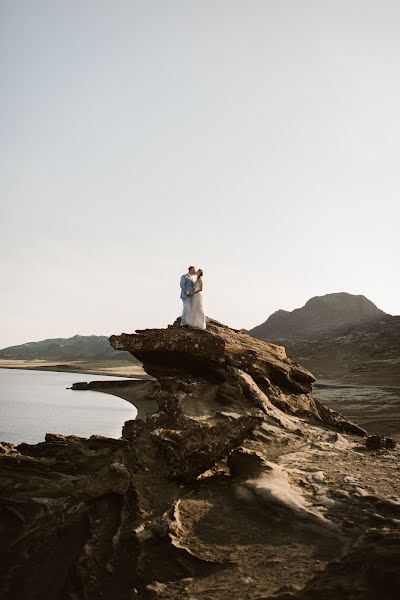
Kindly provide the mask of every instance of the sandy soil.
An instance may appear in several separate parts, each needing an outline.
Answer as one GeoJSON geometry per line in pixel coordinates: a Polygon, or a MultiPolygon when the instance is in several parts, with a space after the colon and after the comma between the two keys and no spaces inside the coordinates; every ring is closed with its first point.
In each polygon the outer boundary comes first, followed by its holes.
{"type": "Polygon", "coordinates": [[[323,380],[333,381],[342,384],[347,384],[365,386],[400,386],[400,358],[367,360],[355,363],[340,361],[334,358],[321,355],[317,357],[311,357],[289,356],[312,372],[318,381],[323,380]]]}
{"type": "Polygon", "coordinates": [[[337,358],[320,355],[307,358],[297,356],[295,360],[311,371],[317,379],[313,392],[324,404],[337,411],[367,430],[371,434],[383,434],[392,436],[400,441],[400,358],[366,360],[352,363],[338,360],[337,358]]]}
{"type": "Polygon", "coordinates": [[[319,380],[315,386],[314,393],[324,404],[337,411],[364,428],[371,434],[381,434],[390,435],[400,440],[400,386],[366,385],[354,385],[327,380],[323,381],[319,380]]]}

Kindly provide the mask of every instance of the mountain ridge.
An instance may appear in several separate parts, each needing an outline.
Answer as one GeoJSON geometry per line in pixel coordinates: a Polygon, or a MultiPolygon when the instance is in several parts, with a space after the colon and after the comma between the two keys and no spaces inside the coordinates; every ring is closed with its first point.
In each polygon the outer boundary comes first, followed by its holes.
{"type": "Polygon", "coordinates": [[[343,383],[385,385],[400,385],[400,316],[393,316],[382,311],[364,296],[339,293],[311,298],[302,308],[291,311],[277,311],[270,316],[265,323],[247,332],[251,336],[283,345],[291,357],[315,373],[319,379],[326,379],[343,383]]]}
{"type": "Polygon", "coordinates": [[[317,331],[325,330],[335,327],[366,322],[390,315],[381,310],[372,302],[363,295],[356,295],[345,292],[337,292],[310,298],[303,307],[297,308],[292,311],[288,311],[280,309],[272,314],[265,322],[249,330],[249,334],[259,339],[280,340],[303,338],[305,334],[309,335],[317,331]]]}
{"type": "Polygon", "coordinates": [[[38,359],[51,360],[75,360],[88,359],[96,361],[105,360],[121,360],[125,359],[132,362],[132,356],[127,352],[117,352],[110,347],[107,336],[103,336],[91,335],[87,336],[76,334],[69,338],[50,338],[34,342],[27,342],[23,344],[7,347],[0,350],[0,359],[17,359],[34,360],[38,359]]]}

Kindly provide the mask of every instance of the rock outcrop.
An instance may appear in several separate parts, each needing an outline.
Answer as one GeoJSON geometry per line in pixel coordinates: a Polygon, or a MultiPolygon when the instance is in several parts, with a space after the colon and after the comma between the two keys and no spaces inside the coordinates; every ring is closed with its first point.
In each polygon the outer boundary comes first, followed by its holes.
{"type": "MultiPolygon", "coordinates": [[[[284,347],[256,339],[209,319],[206,332],[179,327],[179,320],[167,329],[150,329],[131,334],[114,335],[110,337],[110,343],[117,350],[128,350],[141,361],[146,372],[159,380],[165,389],[166,379],[169,386],[174,378],[180,381],[188,377],[207,382],[207,407],[203,407],[208,413],[213,406],[216,411],[226,404],[247,412],[257,408],[267,415],[280,419],[277,409],[290,413],[317,419],[342,430],[364,435],[365,431],[326,407],[311,395],[314,377],[310,372],[287,357],[284,347]],[[214,385],[210,394],[210,381],[214,385]]],[[[185,414],[190,415],[192,410],[196,414],[204,402],[205,391],[200,383],[196,394],[192,391],[189,401],[183,399],[185,414]]]]}
{"type": "Polygon", "coordinates": [[[283,347],[260,341],[209,319],[206,332],[173,326],[110,337],[112,347],[132,353],[155,380],[133,384],[144,418],[126,422],[119,440],[93,436],[88,439],[49,433],[42,444],[0,444],[0,507],[2,543],[0,594],[1,598],[61,600],[128,599],[247,599],[276,598],[360,600],[380,596],[390,600],[400,593],[397,565],[400,509],[398,471],[398,449],[366,450],[364,431],[317,401],[312,395],[313,375],[287,357],[283,347]],[[374,556],[384,571],[377,571],[370,557],[374,556]],[[367,561],[367,568],[362,573],[359,566],[367,561]]]}

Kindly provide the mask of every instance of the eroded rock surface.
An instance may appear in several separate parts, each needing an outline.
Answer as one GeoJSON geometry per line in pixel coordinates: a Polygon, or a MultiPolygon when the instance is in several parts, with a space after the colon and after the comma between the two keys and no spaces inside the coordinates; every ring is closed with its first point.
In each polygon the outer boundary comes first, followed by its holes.
{"type": "Polygon", "coordinates": [[[63,600],[157,598],[231,600],[274,598],[363,600],[377,597],[381,588],[389,600],[400,593],[397,571],[400,504],[398,449],[367,450],[363,430],[322,405],[312,396],[313,375],[287,357],[283,347],[257,340],[210,320],[207,331],[196,331],[175,326],[110,337],[113,348],[130,351],[158,381],[131,384],[137,390],[143,419],[125,422],[120,440],[93,436],[87,439],[50,433],[42,444],[0,444],[0,484],[2,549],[0,595],[5,598],[63,600]]]}

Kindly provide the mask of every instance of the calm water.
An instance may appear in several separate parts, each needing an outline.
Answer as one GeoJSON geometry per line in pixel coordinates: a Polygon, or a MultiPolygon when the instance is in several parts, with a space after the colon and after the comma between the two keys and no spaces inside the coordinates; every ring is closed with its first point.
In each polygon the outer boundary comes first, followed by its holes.
{"type": "Polygon", "coordinates": [[[46,433],[61,433],[86,437],[96,434],[119,438],[124,421],[135,418],[137,413],[135,407],[119,397],[90,390],[74,391],[68,389],[74,382],[100,380],[118,380],[124,378],[87,374],[51,372],[0,368],[0,441],[7,441],[16,444],[23,442],[36,443],[43,441],[46,433]]]}

